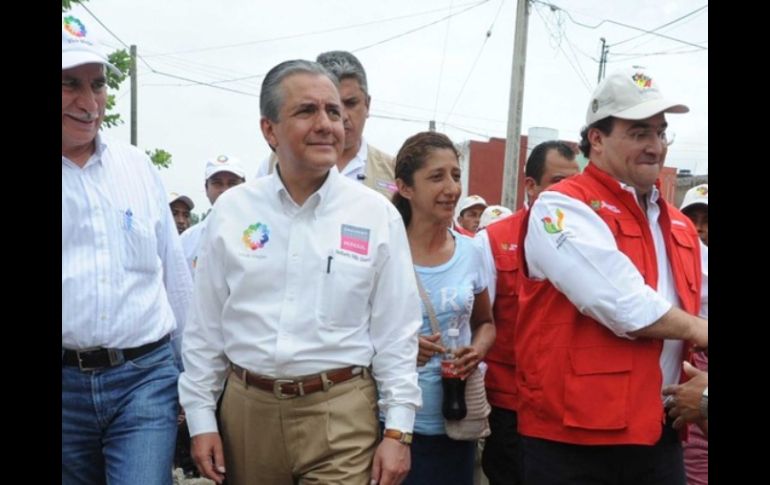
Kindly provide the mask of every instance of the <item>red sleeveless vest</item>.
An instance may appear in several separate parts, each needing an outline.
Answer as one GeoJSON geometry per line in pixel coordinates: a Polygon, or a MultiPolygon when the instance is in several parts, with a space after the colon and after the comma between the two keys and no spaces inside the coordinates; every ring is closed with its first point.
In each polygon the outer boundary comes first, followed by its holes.
{"type": "Polygon", "coordinates": [[[490,225],[486,228],[497,274],[495,302],[493,308],[496,336],[495,341],[484,359],[488,366],[485,378],[485,385],[489,402],[493,406],[515,411],[517,407],[517,393],[515,381],[514,329],[518,307],[518,276],[519,270],[518,249],[521,227],[526,211],[522,209],[512,215],[490,225]]]}
{"type": "MultiPolygon", "coordinates": [[[[632,340],[618,337],[600,323],[582,314],[548,280],[538,281],[527,278],[523,244],[527,228],[526,221],[522,230],[519,255],[521,268],[515,348],[517,359],[516,381],[519,393],[518,426],[523,435],[582,445],[619,444],[652,445],[659,439],[665,417],[660,396],[662,378],[659,363],[663,340],[643,338],[632,340]]],[[[592,207],[612,231],[620,251],[629,257],[649,286],[656,288],[658,276],[654,245],[647,219],[631,194],[622,189],[617,180],[589,163],[583,173],[559,183],[551,188],[592,207]]],[[[689,219],[661,198],[657,201],[661,209],[659,221],[682,310],[695,315],[699,313],[701,278],[699,237],[689,219]]]]}

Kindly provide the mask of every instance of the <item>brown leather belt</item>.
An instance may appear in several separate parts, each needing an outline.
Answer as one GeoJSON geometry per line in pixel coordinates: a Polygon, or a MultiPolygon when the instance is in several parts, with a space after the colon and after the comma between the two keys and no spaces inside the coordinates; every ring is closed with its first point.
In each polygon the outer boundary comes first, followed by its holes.
{"type": "Polygon", "coordinates": [[[304,376],[291,379],[287,378],[273,379],[252,373],[235,364],[231,363],[234,374],[247,384],[273,393],[277,399],[289,399],[314,393],[322,390],[327,391],[334,385],[359,376],[364,376],[368,375],[368,369],[360,366],[352,366],[344,368],[331,370],[310,376],[304,376]]]}

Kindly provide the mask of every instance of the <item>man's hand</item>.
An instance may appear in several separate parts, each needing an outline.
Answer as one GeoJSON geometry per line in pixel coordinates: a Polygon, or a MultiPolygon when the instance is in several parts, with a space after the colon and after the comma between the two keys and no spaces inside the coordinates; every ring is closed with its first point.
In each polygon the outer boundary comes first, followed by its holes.
{"type": "Polygon", "coordinates": [[[445,353],[446,349],[441,344],[441,337],[440,333],[435,333],[435,334],[428,336],[419,335],[419,349],[417,359],[417,366],[423,366],[435,355],[439,353],[445,353]]]}
{"type": "Polygon", "coordinates": [[[225,465],[222,442],[218,433],[213,432],[211,433],[205,433],[193,436],[191,444],[191,454],[201,475],[214,481],[219,485],[225,480],[225,465]]]}
{"type": "Polygon", "coordinates": [[[691,378],[683,384],[666,386],[662,391],[663,395],[673,395],[673,403],[668,412],[669,416],[676,418],[672,426],[677,430],[689,422],[695,422],[705,419],[700,410],[700,405],[704,389],[708,386],[708,373],[704,371],[699,370],[687,362],[684,362],[683,367],[686,375],[691,378]]]}
{"type": "Polygon", "coordinates": [[[410,450],[409,446],[401,443],[395,439],[387,438],[383,438],[376,451],[373,462],[370,485],[398,485],[404,480],[410,469],[411,465],[410,450]]]}

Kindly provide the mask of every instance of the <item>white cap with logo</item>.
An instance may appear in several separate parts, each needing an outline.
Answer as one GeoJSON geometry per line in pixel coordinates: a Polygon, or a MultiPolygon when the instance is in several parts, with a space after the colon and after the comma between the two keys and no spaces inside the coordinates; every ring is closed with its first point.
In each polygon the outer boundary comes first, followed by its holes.
{"type": "Polygon", "coordinates": [[[245,179],[245,170],[240,160],[240,159],[226,155],[219,155],[215,157],[207,159],[205,170],[205,179],[208,180],[213,175],[220,172],[229,172],[245,179]]]}
{"type": "Polygon", "coordinates": [[[478,195],[470,195],[461,201],[458,214],[462,214],[462,212],[471,207],[478,205],[480,205],[486,208],[487,204],[485,200],[480,196],[478,195]]]}
{"type": "Polygon", "coordinates": [[[698,204],[703,204],[708,206],[708,184],[701,184],[696,186],[695,186],[688,190],[685,195],[680,210],[682,211],[691,206],[698,204]]]}
{"type": "Polygon", "coordinates": [[[671,113],[686,113],[690,109],[686,106],[663,98],[656,81],[642,68],[626,68],[612,73],[599,84],[593,94],[586,113],[586,127],[609,116],[629,120],[639,120],[648,118],[662,112],[671,113]]]}
{"type": "Polygon", "coordinates": [[[490,224],[508,216],[512,214],[512,211],[508,208],[504,206],[498,205],[491,205],[486,208],[483,212],[481,216],[479,225],[479,229],[486,227],[490,224]]]}
{"type": "Polygon", "coordinates": [[[102,64],[118,75],[122,75],[121,71],[109,62],[108,58],[102,47],[80,18],[72,14],[66,13],[62,15],[62,70],[69,69],[85,64],[96,63],[102,64]]]}

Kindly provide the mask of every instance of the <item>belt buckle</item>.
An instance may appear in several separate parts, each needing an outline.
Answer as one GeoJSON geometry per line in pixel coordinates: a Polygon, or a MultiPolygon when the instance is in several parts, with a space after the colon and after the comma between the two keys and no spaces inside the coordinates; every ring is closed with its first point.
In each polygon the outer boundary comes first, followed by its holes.
{"type": "Polygon", "coordinates": [[[281,387],[284,384],[293,384],[296,382],[292,379],[275,379],[273,382],[273,392],[276,398],[280,400],[290,399],[298,396],[298,394],[286,394],[282,392],[281,387]]]}
{"type": "Polygon", "coordinates": [[[80,371],[85,372],[93,371],[101,369],[107,366],[87,366],[84,364],[83,357],[86,354],[93,353],[105,350],[107,351],[109,362],[109,368],[126,362],[122,351],[115,349],[92,348],[94,349],[90,349],[79,351],[75,351],[77,358],[80,371]]]}

